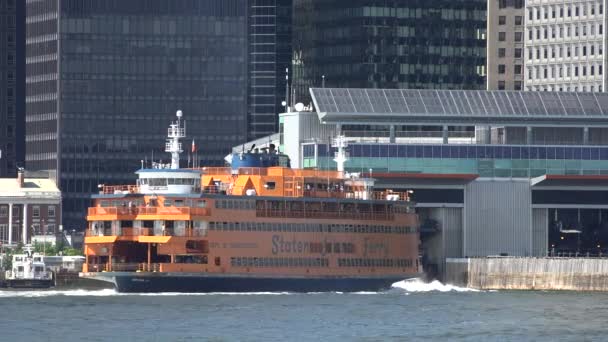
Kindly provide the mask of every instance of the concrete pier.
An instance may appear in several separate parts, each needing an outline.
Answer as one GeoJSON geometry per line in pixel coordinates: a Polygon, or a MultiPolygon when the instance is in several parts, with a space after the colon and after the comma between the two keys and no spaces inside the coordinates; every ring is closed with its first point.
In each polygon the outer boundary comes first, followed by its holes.
{"type": "Polygon", "coordinates": [[[491,257],[489,258],[447,259],[444,276],[444,281],[451,284],[486,290],[564,290],[587,291],[608,291],[608,259],[598,258],[527,258],[505,257],[491,257]]]}

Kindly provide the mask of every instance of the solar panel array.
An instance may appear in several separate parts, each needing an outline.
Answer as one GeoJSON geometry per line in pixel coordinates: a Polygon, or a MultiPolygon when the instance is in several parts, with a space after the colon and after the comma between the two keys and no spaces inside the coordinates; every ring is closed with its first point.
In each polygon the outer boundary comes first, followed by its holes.
{"type": "Polygon", "coordinates": [[[493,91],[382,89],[315,88],[311,88],[311,94],[318,113],[349,114],[388,114],[442,116],[489,117],[555,118],[592,117],[608,117],[608,93],[541,92],[493,91]]]}

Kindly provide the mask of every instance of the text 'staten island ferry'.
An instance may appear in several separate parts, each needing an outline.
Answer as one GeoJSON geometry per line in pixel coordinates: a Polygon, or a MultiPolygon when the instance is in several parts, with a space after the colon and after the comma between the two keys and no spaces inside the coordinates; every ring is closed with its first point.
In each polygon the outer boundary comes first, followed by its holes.
{"type": "Polygon", "coordinates": [[[179,169],[179,155],[182,149],[179,139],[186,136],[179,111],[177,121],[169,125],[166,149],[172,156],[171,163],[137,171],[137,186],[102,186],[99,193],[93,196],[94,206],[88,209],[88,226],[85,242],[86,261],[81,276],[114,283],[117,290],[123,292],[243,292],[266,291],[357,291],[387,288],[394,282],[418,275],[418,220],[405,193],[372,191],[373,180],[347,175],[343,172],[344,150],[340,144],[337,158],[339,171],[296,170],[289,167],[289,158],[270,147],[260,152],[250,150],[232,154],[231,167],[221,168],[179,169]]]}

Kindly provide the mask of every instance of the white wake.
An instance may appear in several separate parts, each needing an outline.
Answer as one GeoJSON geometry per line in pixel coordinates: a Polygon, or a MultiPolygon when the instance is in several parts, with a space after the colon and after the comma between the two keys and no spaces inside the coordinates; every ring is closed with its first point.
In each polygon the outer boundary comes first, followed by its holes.
{"type": "Polygon", "coordinates": [[[392,284],[392,288],[396,288],[404,290],[407,292],[429,292],[433,291],[440,292],[479,292],[479,290],[474,289],[470,288],[460,287],[448,284],[443,284],[437,280],[427,283],[418,278],[413,279],[403,280],[392,284]]]}

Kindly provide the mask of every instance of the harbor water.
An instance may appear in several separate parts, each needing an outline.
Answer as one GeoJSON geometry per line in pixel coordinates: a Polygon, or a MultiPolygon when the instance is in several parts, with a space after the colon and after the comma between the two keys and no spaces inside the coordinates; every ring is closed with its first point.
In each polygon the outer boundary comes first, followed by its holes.
{"type": "Polygon", "coordinates": [[[24,291],[0,291],[0,341],[345,341],[434,341],[438,340],[461,341],[607,341],[608,293],[597,292],[479,291],[437,283],[426,284],[416,280],[394,284],[392,289],[380,292],[342,293],[264,293],[242,294],[219,293],[209,294],[118,294],[114,290],[24,291]]]}

